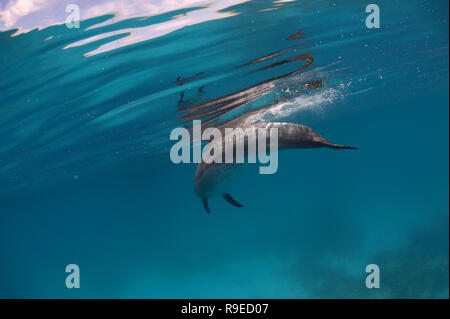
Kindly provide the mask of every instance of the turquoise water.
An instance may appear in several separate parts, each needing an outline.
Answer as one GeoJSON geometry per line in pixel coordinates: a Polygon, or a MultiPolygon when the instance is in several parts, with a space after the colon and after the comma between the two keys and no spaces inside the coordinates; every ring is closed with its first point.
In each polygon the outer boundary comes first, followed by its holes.
{"type": "MultiPolygon", "coordinates": [[[[443,298],[449,298],[449,239],[448,1],[378,1],[382,21],[379,30],[365,27],[366,3],[358,1],[246,1],[186,2],[176,8],[156,0],[154,11],[144,11],[136,0],[125,8],[112,5],[112,12],[98,10],[83,19],[88,3],[80,0],[82,20],[78,29],[65,27],[65,1],[39,10],[8,27],[2,19],[0,39],[0,298],[443,298]],[[219,198],[210,200],[212,214],[206,214],[199,198],[192,192],[196,164],[173,164],[170,160],[170,130],[190,122],[189,112],[210,101],[218,121],[226,121],[251,111],[264,120],[293,122],[307,125],[334,143],[359,146],[355,152],[321,149],[280,151],[278,173],[260,176],[253,165],[242,173],[231,194],[245,205],[239,210],[219,198]],[[80,265],[81,289],[66,289],[66,264],[80,265]],[[381,276],[379,289],[365,288],[367,264],[378,264],[381,276]],[[241,100],[221,103],[219,99],[240,91],[251,92],[241,100]],[[231,112],[218,112],[222,106],[231,112]]],[[[8,10],[8,3],[0,1],[0,12],[8,10]]],[[[206,113],[194,114],[198,118],[207,119],[206,113]]]]}

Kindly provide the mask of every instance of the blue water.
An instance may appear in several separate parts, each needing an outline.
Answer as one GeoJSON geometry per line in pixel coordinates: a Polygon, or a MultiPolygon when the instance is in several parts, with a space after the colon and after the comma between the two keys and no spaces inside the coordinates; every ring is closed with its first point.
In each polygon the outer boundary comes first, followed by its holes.
{"type": "MultiPolygon", "coordinates": [[[[38,10],[8,26],[0,22],[0,298],[417,298],[449,298],[449,92],[448,1],[377,1],[382,16],[379,30],[365,27],[366,3],[358,1],[302,1],[280,2],[261,0],[253,1],[217,1],[165,7],[165,1],[155,1],[156,13],[137,8],[132,15],[114,5],[111,12],[99,11],[82,19],[79,29],[65,27],[65,0],[38,10]],[[355,152],[320,149],[289,150],[280,152],[278,173],[260,176],[253,165],[243,172],[231,194],[245,205],[239,210],[219,198],[210,200],[211,214],[205,213],[200,199],[192,192],[196,164],[173,164],[170,160],[170,131],[189,122],[184,116],[201,104],[215,100],[213,108],[223,107],[216,99],[250,88],[257,90],[229,113],[219,114],[218,120],[227,121],[250,110],[265,120],[293,122],[307,125],[334,143],[359,146],[355,152]],[[66,289],[65,266],[77,263],[81,273],[80,289],[66,289]],[[366,267],[369,263],[380,266],[380,289],[365,288],[366,267]],[[314,61],[309,65],[303,59],[287,61],[302,55],[314,61]],[[316,80],[319,86],[303,86],[316,80]]],[[[7,1],[0,1],[0,12],[9,10],[7,1]]],[[[88,1],[80,1],[80,10],[87,12],[88,1]]]]}

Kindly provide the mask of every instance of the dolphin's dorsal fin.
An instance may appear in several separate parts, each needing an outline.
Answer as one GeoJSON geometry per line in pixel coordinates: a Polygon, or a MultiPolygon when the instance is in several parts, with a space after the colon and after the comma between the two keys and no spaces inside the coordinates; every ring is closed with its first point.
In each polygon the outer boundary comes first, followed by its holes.
{"type": "Polygon", "coordinates": [[[232,198],[230,194],[226,193],[224,193],[223,196],[224,199],[232,205],[236,207],[242,207],[244,206],[232,198]]]}
{"type": "Polygon", "coordinates": [[[207,213],[210,213],[210,209],[208,203],[208,201],[206,197],[203,197],[202,200],[204,207],[207,213]]]}

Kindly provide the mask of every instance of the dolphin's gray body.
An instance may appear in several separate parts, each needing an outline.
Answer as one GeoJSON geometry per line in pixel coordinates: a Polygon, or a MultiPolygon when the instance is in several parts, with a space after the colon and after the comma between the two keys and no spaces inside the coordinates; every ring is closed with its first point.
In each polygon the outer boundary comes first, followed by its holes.
{"type": "MultiPolygon", "coordinates": [[[[272,128],[278,128],[278,149],[316,148],[325,147],[335,149],[357,149],[354,147],[334,144],[328,141],[320,135],[310,128],[303,125],[291,123],[272,122],[258,123],[247,125],[246,126],[244,120],[239,123],[235,123],[230,127],[239,127],[243,129],[252,128],[257,129],[262,128],[268,131],[272,128]]],[[[238,207],[243,206],[233,199],[228,192],[228,187],[231,182],[234,169],[240,164],[214,163],[208,164],[204,162],[200,162],[197,167],[194,185],[194,190],[198,196],[202,198],[205,210],[209,213],[208,198],[214,196],[221,195],[232,205],[238,207]]],[[[266,139],[266,146],[270,140],[266,139]]],[[[248,145],[244,145],[246,151],[248,145]]]]}

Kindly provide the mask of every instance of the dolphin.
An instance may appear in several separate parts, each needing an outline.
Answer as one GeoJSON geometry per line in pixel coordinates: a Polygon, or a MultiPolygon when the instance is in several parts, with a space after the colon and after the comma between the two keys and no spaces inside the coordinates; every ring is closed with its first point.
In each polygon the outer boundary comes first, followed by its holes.
{"type": "MultiPolygon", "coordinates": [[[[233,180],[235,169],[241,165],[233,161],[233,163],[218,162],[207,163],[202,160],[198,165],[195,174],[194,191],[202,200],[204,208],[209,214],[211,211],[208,204],[208,198],[212,197],[221,196],[232,205],[236,207],[244,207],[228,193],[233,180]]],[[[278,150],[289,149],[314,148],[319,148],[323,147],[340,150],[347,149],[358,149],[355,147],[335,144],[330,142],[309,127],[300,124],[280,122],[267,122],[247,124],[244,120],[239,123],[235,123],[230,127],[239,127],[243,129],[250,128],[256,130],[263,128],[267,131],[273,128],[278,128],[278,150]]],[[[245,156],[248,156],[248,140],[244,138],[244,144],[245,156]]],[[[236,151],[236,140],[232,139],[233,147],[236,151]]],[[[225,154],[214,154],[223,158],[225,154]]],[[[266,148],[270,139],[266,138],[266,148]]],[[[225,150],[225,142],[224,140],[222,149],[225,150]]],[[[214,144],[214,141],[209,142],[214,144]]]]}

